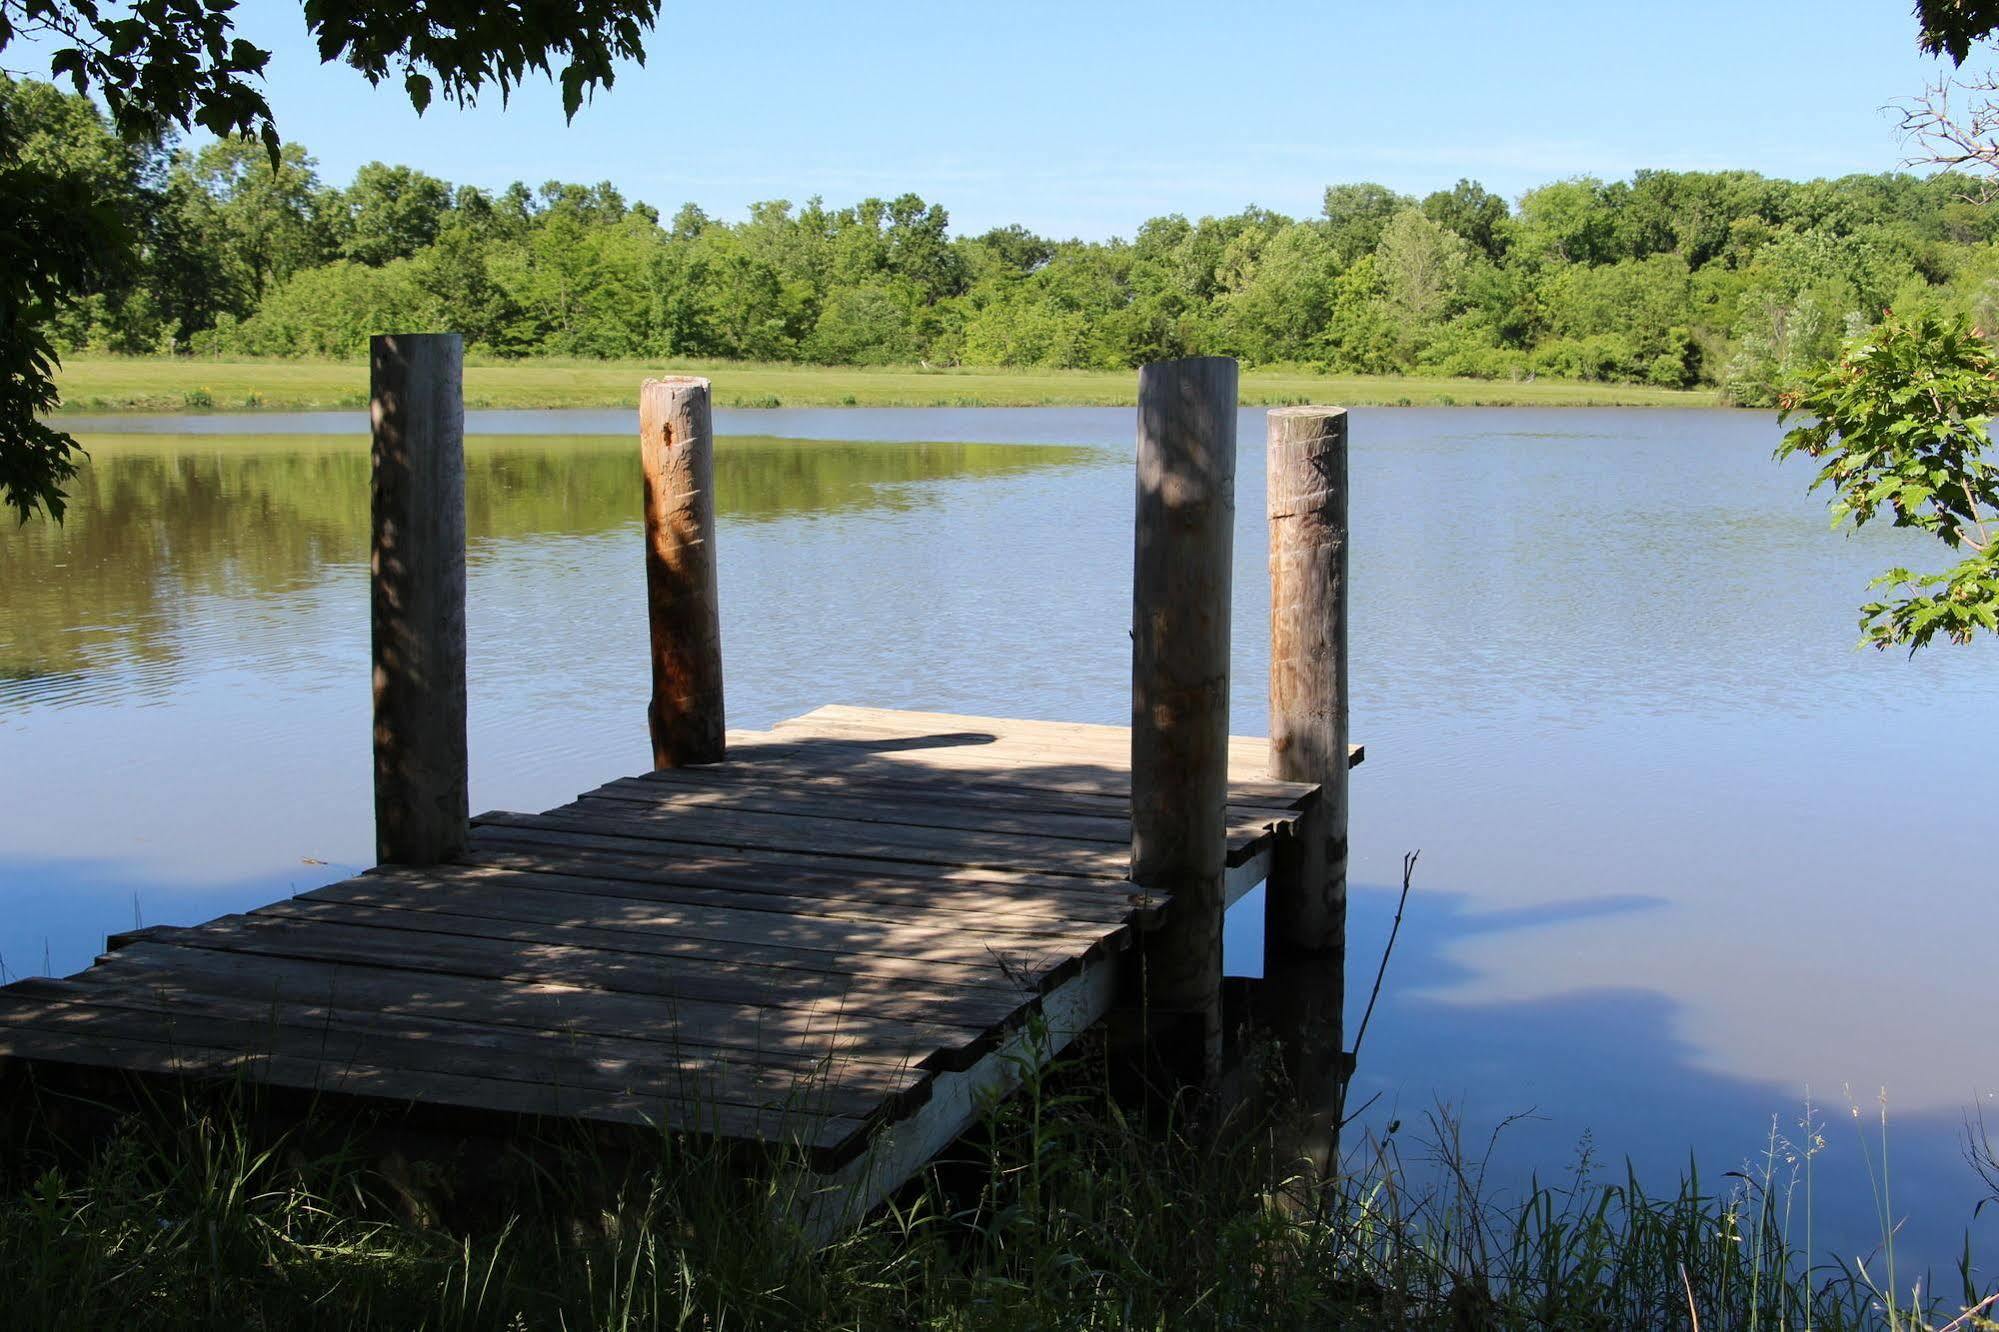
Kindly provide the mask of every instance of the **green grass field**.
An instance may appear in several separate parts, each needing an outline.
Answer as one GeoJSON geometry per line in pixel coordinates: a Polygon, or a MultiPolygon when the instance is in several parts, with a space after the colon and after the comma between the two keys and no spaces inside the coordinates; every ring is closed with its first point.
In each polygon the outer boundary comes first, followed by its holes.
{"type": "MultiPolygon", "coordinates": [[[[468,408],[635,407],[639,384],[651,374],[692,373],[711,377],[718,406],[980,406],[1129,405],[1134,401],[1135,375],[1129,371],[1101,371],[840,367],[666,360],[613,362],[557,359],[491,363],[473,359],[464,372],[468,408]]],[[[352,408],[366,404],[366,363],[305,360],[69,357],[57,377],[66,412],[352,408]]],[[[1251,406],[1320,402],[1344,405],[1715,406],[1715,393],[1555,380],[1497,381],[1399,376],[1331,376],[1293,370],[1256,370],[1242,376],[1242,397],[1251,406]]]]}

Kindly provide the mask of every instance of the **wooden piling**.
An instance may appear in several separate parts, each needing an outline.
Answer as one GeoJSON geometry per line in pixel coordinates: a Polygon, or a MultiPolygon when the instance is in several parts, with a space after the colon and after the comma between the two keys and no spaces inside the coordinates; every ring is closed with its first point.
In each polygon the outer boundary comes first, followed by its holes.
{"type": "Polygon", "coordinates": [[[656,770],[718,762],[724,758],[724,703],[715,548],[714,466],[709,380],[678,377],[644,382],[639,399],[652,675],[652,692],[648,715],[656,770]]]}
{"type": "Polygon", "coordinates": [[[1300,407],[1271,410],[1266,421],[1271,609],[1270,694],[1271,777],[1316,784],[1320,792],[1300,814],[1296,835],[1278,848],[1266,887],[1264,1001],[1302,1115],[1294,1145],[1301,1156],[1323,1169],[1337,1152],[1337,1123],[1347,1071],[1343,1037],[1348,783],[1348,553],[1347,416],[1342,408],[1300,407]]]}
{"type": "MultiPolygon", "coordinates": [[[[1198,1058],[1198,1077],[1211,1082],[1219,1071],[1228,739],[1228,689],[1238,369],[1232,358],[1193,358],[1145,366],[1139,373],[1136,541],[1134,570],[1131,878],[1143,887],[1172,895],[1171,905],[1143,950],[1142,999],[1152,1040],[1186,1041],[1198,1058]]],[[[1196,1069],[1195,1060],[1161,1052],[1167,1061],[1196,1069]]]]}
{"type": "Polygon", "coordinates": [[[1267,945],[1294,952],[1319,952],[1339,945],[1344,929],[1348,775],[1347,590],[1347,418],[1343,408],[1293,407],[1268,413],[1267,477],[1271,603],[1270,698],[1271,775],[1276,779],[1316,783],[1321,790],[1317,835],[1309,840],[1305,871],[1270,884],[1267,945]]]}
{"type": "Polygon", "coordinates": [[[383,863],[430,864],[456,859],[465,849],[469,818],[466,724],[466,550],[461,338],[454,334],[394,334],[371,338],[372,485],[371,617],[377,858],[383,863]]]}

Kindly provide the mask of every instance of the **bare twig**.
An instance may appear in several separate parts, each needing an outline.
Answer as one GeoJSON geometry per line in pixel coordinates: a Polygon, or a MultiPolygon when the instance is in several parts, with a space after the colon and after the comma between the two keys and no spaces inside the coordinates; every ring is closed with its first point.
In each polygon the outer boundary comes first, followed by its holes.
{"type": "MultiPolygon", "coordinates": [[[[1378,1000],[1389,959],[1393,951],[1411,889],[1414,868],[1420,854],[1419,850],[1405,853],[1401,891],[1389,937],[1384,947],[1371,992],[1348,1057],[1357,1064],[1367,1029],[1378,1000]]],[[[1342,1101],[1345,1087],[1350,1079],[1341,1079],[1342,1101]]]]}
{"type": "Polygon", "coordinates": [[[1974,76],[1941,76],[1917,97],[1899,104],[1902,138],[1917,150],[1904,162],[1909,166],[1938,166],[1956,170],[1969,167],[1979,169],[1985,178],[1979,181],[1976,193],[1964,196],[1969,202],[1982,203],[1992,200],[1999,171],[1999,74],[1989,72],[1974,76]]]}

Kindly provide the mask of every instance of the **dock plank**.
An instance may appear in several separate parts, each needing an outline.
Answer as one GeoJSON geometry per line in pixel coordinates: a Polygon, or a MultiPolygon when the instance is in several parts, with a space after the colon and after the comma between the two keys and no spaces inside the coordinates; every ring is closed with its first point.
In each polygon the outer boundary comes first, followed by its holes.
{"type": "MultiPolygon", "coordinates": [[[[1114,856],[1128,854],[1130,843],[1129,813],[1038,808],[1019,812],[988,802],[950,802],[914,788],[891,795],[855,783],[825,791],[803,791],[793,784],[751,791],[740,788],[660,790],[666,784],[627,779],[579,796],[576,807],[606,810],[613,801],[626,801],[654,811],[688,812],[717,807],[776,815],[898,827],[1011,834],[1043,840],[1071,841],[1108,850],[1114,856]]],[[[1295,822],[1296,811],[1229,807],[1231,840],[1246,845],[1295,822]]]]}
{"type": "Polygon", "coordinates": [[[176,1002],[190,997],[240,999],[260,1004],[322,1005],[429,1021],[468,1021],[500,1028],[520,1028],[565,1039],[577,1034],[593,1034],[648,1043],[662,1064],[694,1067],[747,1062],[776,1069],[788,1078],[809,1078],[828,1068],[839,1068],[842,1080],[879,1089],[905,1089],[925,1075],[914,1064],[917,1042],[897,1051],[866,1047],[831,1024],[794,1042],[732,1040],[718,1043],[679,1023],[677,1008],[654,997],[613,993],[552,981],[495,984],[491,980],[436,973],[417,976],[396,968],[184,948],[149,940],[129,946],[65,982],[176,1002]]]}
{"type": "MultiPolygon", "coordinates": [[[[591,794],[618,788],[668,786],[710,790],[745,788],[797,790],[839,798],[874,801],[898,800],[995,810],[1087,815],[1129,821],[1129,790],[1121,772],[1099,781],[1032,786],[977,771],[930,769],[875,761],[862,754],[839,768],[811,762],[795,762],[786,758],[740,755],[724,764],[695,769],[658,770],[608,783],[591,794]]],[[[1295,816],[1296,799],[1252,796],[1232,790],[1228,806],[1233,813],[1277,819],[1295,816]]]]}
{"type": "Polygon", "coordinates": [[[202,1050],[227,1049],[251,1055],[317,1059],[333,1069],[362,1065],[553,1086],[636,1099],[667,1109],[674,1103],[727,1105],[732,1113],[763,1108],[860,1120],[874,1111],[881,1098],[870,1091],[752,1061],[662,1061],[654,1044],[572,1031],[553,1041],[539,1033],[455,1020],[402,1018],[349,1008],[180,994],[171,998],[57,981],[28,995],[0,992],[1,1034],[19,1024],[65,1036],[99,1035],[202,1050]]]}
{"type": "MultiPolygon", "coordinates": [[[[603,849],[563,842],[536,843],[533,833],[495,825],[480,830],[463,862],[435,872],[513,870],[538,874],[553,891],[557,877],[622,882],[621,892],[668,901],[704,902],[747,909],[792,910],[796,903],[815,901],[922,907],[927,914],[944,916],[969,910],[1100,923],[1117,921],[1132,905],[1132,893],[1094,883],[997,876],[969,867],[893,866],[895,872],[833,860],[766,862],[754,852],[660,856],[656,850],[603,849]]],[[[369,876],[397,873],[386,867],[368,871],[369,876]]]]}
{"type": "MultiPolygon", "coordinates": [[[[627,931],[648,941],[645,951],[655,956],[680,955],[843,974],[862,969],[876,976],[941,977],[958,986],[1018,991],[1019,984],[995,958],[1014,954],[1038,960],[1052,951],[1045,945],[1013,952],[1000,941],[967,937],[963,929],[933,921],[930,927],[907,925],[888,936],[882,930],[833,930],[805,941],[794,937],[775,944],[756,925],[757,916],[782,913],[714,910],[695,915],[657,910],[652,899],[601,895],[587,890],[596,886],[616,886],[617,882],[536,875],[541,881],[575,886],[574,890],[495,892],[489,881],[447,882],[420,888],[370,876],[302,894],[294,902],[339,902],[460,919],[483,919],[505,924],[512,937],[621,941],[627,931]]],[[[290,903],[277,903],[261,910],[288,915],[290,903]]]]}
{"type": "Polygon", "coordinates": [[[404,970],[508,981],[559,980],[605,991],[648,996],[670,1002],[683,1025],[727,1025],[749,1012],[786,1030],[835,1023],[864,1032],[907,1032],[942,1048],[964,1044],[1015,1009],[1029,996],[985,991],[919,992],[859,976],[810,981],[811,972],[785,976],[781,986],[765,975],[748,978],[688,964],[668,967],[657,957],[568,944],[527,942],[417,928],[400,922],[381,927],[360,923],[365,909],[322,904],[330,909],[307,917],[264,914],[228,917],[189,929],[163,931],[155,938],[183,947],[240,953],[257,957],[375,964],[404,970]]]}
{"type": "Polygon", "coordinates": [[[1128,846],[1108,841],[1077,843],[972,829],[934,828],[911,824],[857,823],[844,819],[795,814],[769,814],[727,807],[687,811],[639,806],[605,809],[608,803],[586,798],[536,816],[622,828],[681,842],[766,848],[811,847],[818,853],[942,865],[1020,866],[1039,871],[1115,880],[1124,877],[1128,862],[1128,846]]]}

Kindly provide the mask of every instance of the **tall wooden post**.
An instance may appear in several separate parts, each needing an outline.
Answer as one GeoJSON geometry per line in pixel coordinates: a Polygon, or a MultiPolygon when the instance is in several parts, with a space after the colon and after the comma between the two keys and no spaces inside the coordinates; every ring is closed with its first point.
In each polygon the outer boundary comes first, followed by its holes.
{"type": "Polygon", "coordinates": [[[382,863],[426,864],[452,860],[465,850],[469,816],[466,722],[466,547],[461,338],[454,334],[396,334],[371,338],[372,499],[371,608],[377,856],[382,863]]]}
{"type": "Polygon", "coordinates": [[[1296,837],[1282,844],[1266,886],[1264,1005],[1286,1054],[1285,1065],[1305,1114],[1297,1144],[1301,1154],[1323,1168],[1337,1150],[1337,1123],[1346,1073],[1343,1026],[1348,806],[1348,420],[1343,408],[1297,407],[1270,411],[1266,422],[1271,603],[1270,699],[1271,775],[1278,780],[1316,783],[1320,794],[1300,815],[1296,837]]]}
{"type": "Polygon", "coordinates": [[[1294,407],[1268,413],[1268,496],[1271,597],[1270,703],[1271,773],[1275,779],[1319,784],[1322,794],[1318,835],[1305,850],[1311,867],[1268,892],[1268,945],[1293,952],[1319,952],[1340,945],[1344,929],[1348,775],[1347,588],[1347,415],[1339,408],[1294,407]]]}
{"type": "Polygon", "coordinates": [[[679,377],[644,382],[640,397],[640,427],[653,694],[648,714],[656,769],[720,762],[724,756],[724,707],[715,544],[714,466],[709,380],[679,377]]]}
{"type": "Polygon", "coordinates": [[[1163,923],[1144,943],[1142,983],[1151,1039],[1185,1043],[1198,1055],[1198,1076],[1210,1083],[1219,1071],[1228,745],[1228,692],[1238,369],[1232,358],[1195,358],[1145,366],[1139,373],[1136,542],[1134,564],[1131,878],[1140,886],[1172,895],[1163,923]]]}

